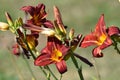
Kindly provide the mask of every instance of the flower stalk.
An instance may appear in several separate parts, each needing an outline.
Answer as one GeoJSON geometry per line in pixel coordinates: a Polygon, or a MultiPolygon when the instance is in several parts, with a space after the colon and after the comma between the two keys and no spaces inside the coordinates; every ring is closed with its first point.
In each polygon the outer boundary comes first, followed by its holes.
{"type": "Polygon", "coordinates": [[[75,67],[76,67],[80,80],[84,80],[84,78],[82,72],[82,65],[80,68],[76,59],[73,55],[73,52],[71,50],[70,54],[71,52],[71,58],[75,67]]]}

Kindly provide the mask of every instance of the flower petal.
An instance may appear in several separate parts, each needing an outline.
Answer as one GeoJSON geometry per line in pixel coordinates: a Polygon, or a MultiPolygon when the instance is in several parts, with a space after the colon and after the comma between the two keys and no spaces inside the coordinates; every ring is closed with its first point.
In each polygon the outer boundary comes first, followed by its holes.
{"type": "Polygon", "coordinates": [[[91,33],[91,34],[85,36],[80,45],[80,47],[84,47],[83,48],[93,45],[97,44],[97,37],[93,34],[95,33],[91,33]]]}
{"type": "Polygon", "coordinates": [[[23,24],[23,26],[22,27],[26,29],[28,29],[34,31],[40,32],[45,29],[42,29],[44,28],[31,24],[23,24]]]}
{"type": "Polygon", "coordinates": [[[98,37],[102,35],[102,34],[106,34],[106,31],[104,19],[104,14],[102,14],[98,21],[98,22],[95,29],[95,33],[98,37]]]}
{"type": "Polygon", "coordinates": [[[40,32],[42,34],[44,34],[48,36],[52,36],[56,33],[55,32],[53,29],[49,28],[40,27],[32,24],[23,24],[23,28],[31,30],[32,33],[34,34],[38,34],[40,32]]]}
{"type": "Polygon", "coordinates": [[[47,20],[42,24],[46,27],[49,28],[53,28],[53,23],[51,21],[47,20]]]}
{"type": "Polygon", "coordinates": [[[50,55],[46,53],[42,53],[40,56],[38,56],[34,62],[35,65],[38,66],[45,66],[50,64],[54,62],[50,59],[50,55]]]}
{"type": "Polygon", "coordinates": [[[84,37],[84,38],[80,46],[84,48],[95,44],[100,45],[105,41],[103,40],[106,40],[107,35],[108,37],[105,27],[104,16],[102,13],[101,17],[100,17],[95,29],[95,31],[88,35],[84,37]]]}
{"type": "Polygon", "coordinates": [[[39,3],[36,7],[36,14],[39,14],[41,12],[45,14],[43,15],[46,15],[45,6],[46,5],[42,4],[39,3]]]}
{"type": "Polygon", "coordinates": [[[28,13],[32,16],[34,15],[35,7],[31,6],[25,6],[20,9],[28,13]]]}
{"type": "Polygon", "coordinates": [[[109,36],[108,38],[107,36],[107,38],[101,46],[99,46],[101,50],[110,46],[111,44],[112,46],[112,41],[109,36]]]}
{"type": "Polygon", "coordinates": [[[114,26],[110,26],[107,30],[107,32],[109,35],[110,36],[115,35],[119,35],[120,33],[120,29],[118,27],[114,26]]]}
{"type": "Polygon", "coordinates": [[[68,54],[67,52],[68,52],[70,48],[65,46],[66,45],[63,45],[59,48],[62,53],[63,57],[64,56],[68,54]]]}
{"type": "Polygon", "coordinates": [[[67,71],[67,67],[65,61],[63,60],[61,61],[56,63],[56,66],[58,70],[61,74],[65,73],[67,71]]]}
{"type": "Polygon", "coordinates": [[[94,48],[92,52],[93,56],[98,58],[103,57],[103,53],[101,51],[100,47],[95,47],[97,48],[94,48]]]}

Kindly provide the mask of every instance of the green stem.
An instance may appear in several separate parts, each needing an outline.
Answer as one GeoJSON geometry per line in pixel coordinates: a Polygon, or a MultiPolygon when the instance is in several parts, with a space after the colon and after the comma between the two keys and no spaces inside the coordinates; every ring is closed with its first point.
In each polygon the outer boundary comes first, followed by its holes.
{"type": "Polygon", "coordinates": [[[84,80],[84,79],[82,72],[82,67],[79,68],[78,63],[73,54],[71,52],[71,58],[77,70],[80,80],[84,80]]]}
{"type": "Polygon", "coordinates": [[[37,80],[29,64],[27,60],[25,59],[24,59],[29,70],[31,74],[34,79],[35,80],[37,80]]]}
{"type": "Polygon", "coordinates": [[[95,58],[93,56],[93,61],[95,62],[93,62],[95,70],[97,74],[98,80],[101,80],[101,77],[99,71],[97,67],[95,58]]]}
{"type": "Polygon", "coordinates": [[[112,37],[114,49],[118,51],[116,52],[120,54],[120,51],[118,47],[117,41],[114,37],[113,39],[112,37]]]}
{"type": "Polygon", "coordinates": [[[46,77],[47,77],[47,74],[43,68],[44,67],[39,66],[39,67],[46,77]]]}
{"type": "MultiPolygon", "coordinates": [[[[25,41],[25,42],[29,51],[31,54],[34,60],[36,59],[36,58],[29,46],[26,40],[25,41]]],[[[40,66],[39,67],[42,71],[47,78],[47,74],[44,69],[40,66]]]]}
{"type": "Polygon", "coordinates": [[[61,73],[60,80],[62,80],[62,75],[61,73]]]}
{"type": "MultiPolygon", "coordinates": [[[[24,32],[24,37],[25,37],[24,41],[28,49],[31,54],[31,55],[35,61],[36,57],[30,48],[27,42],[26,37],[26,29],[24,32]]],[[[47,74],[44,69],[40,66],[39,67],[42,71],[47,78],[47,74]]]]}
{"type": "MultiPolygon", "coordinates": [[[[32,56],[35,61],[36,57],[33,53],[28,44],[26,38],[26,29],[24,32],[25,40],[24,41],[27,46],[28,49],[32,56]]],[[[49,67],[47,65],[47,68],[52,76],[53,76],[55,80],[59,80],[57,78],[53,73],[49,67]]],[[[39,67],[42,71],[46,77],[47,77],[47,74],[44,69],[40,66],[39,67]]],[[[46,78],[49,80],[50,78],[46,78]]]]}
{"type": "Polygon", "coordinates": [[[50,75],[51,77],[50,72],[48,72],[47,77],[48,80],[50,80],[50,75]]]}
{"type": "Polygon", "coordinates": [[[12,63],[15,68],[20,79],[20,80],[24,80],[23,76],[19,68],[13,55],[11,53],[10,56],[11,54],[11,59],[12,63]]]}
{"type": "MultiPolygon", "coordinates": [[[[28,49],[32,56],[35,61],[36,57],[33,53],[28,44],[26,38],[26,31],[25,29],[24,34],[25,38],[24,41],[28,49]]],[[[47,68],[52,76],[53,76],[55,80],[59,80],[57,78],[53,73],[49,67],[47,65],[47,68]]],[[[46,77],[47,77],[47,73],[45,71],[40,65],[39,67],[42,71],[46,77]]],[[[46,78],[49,80],[50,78],[46,78]]]]}
{"type": "Polygon", "coordinates": [[[26,30],[24,30],[24,41],[28,49],[28,50],[31,54],[34,60],[36,59],[35,55],[34,54],[30,48],[27,42],[26,35],[26,30]]]}
{"type": "Polygon", "coordinates": [[[58,80],[56,76],[54,74],[49,67],[50,66],[46,66],[46,67],[50,73],[54,78],[56,80],[58,80]]]}

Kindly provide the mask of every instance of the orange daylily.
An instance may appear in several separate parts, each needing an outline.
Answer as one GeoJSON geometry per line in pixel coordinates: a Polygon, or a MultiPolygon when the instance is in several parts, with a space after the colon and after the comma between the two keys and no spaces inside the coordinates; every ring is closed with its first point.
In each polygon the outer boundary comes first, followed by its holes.
{"type": "Polygon", "coordinates": [[[102,50],[107,47],[111,45],[112,43],[112,39],[111,41],[110,37],[106,31],[104,19],[104,15],[101,15],[101,16],[96,26],[94,31],[91,33],[85,36],[82,42],[81,43],[80,47],[84,47],[83,48],[93,45],[97,45],[97,47],[93,49],[93,53],[92,51],[94,57],[102,57],[103,55],[101,51],[102,50]]]}

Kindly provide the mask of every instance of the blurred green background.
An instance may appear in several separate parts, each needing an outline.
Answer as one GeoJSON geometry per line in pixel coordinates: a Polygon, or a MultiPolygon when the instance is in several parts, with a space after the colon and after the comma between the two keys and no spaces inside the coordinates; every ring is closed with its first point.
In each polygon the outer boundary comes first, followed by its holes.
{"type": "MultiPolygon", "coordinates": [[[[6,11],[10,13],[13,19],[20,17],[24,18],[24,13],[19,9],[23,6],[30,5],[36,5],[39,3],[44,3],[46,6],[46,10],[48,13],[48,17],[50,20],[54,20],[53,10],[53,6],[55,5],[58,6],[61,12],[64,24],[68,26],[68,30],[73,27],[75,29],[76,33],[75,32],[76,35],[80,33],[85,35],[91,32],[91,30],[94,30],[94,28],[101,14],[104,14],[105,16],[106,27],[113,25],[119,26],[120,28],[120,2],[117,0],[0,0],[0,21],[2,21],[6,22],[6,19],[4,14],[6,11]]],[[[8,48],[12,46],[14,42],[14,36],[9,31],[7,32],[1,32],[0,30],[0,80],[32,80],[32,77],[27,67],[27,65],[25,61],[24,61],[22,57],[18,57],[14,56],[11,55],[11,51],[8,50],[8,48]],[[22,75],[22,79],[21,77],[22,75]]],[[[120,75],[120,55],[116,53],[112,46],[103,51],[104,55],[104,57],[103,58],[95,59],[97,67],[101,77],[101,80],[119,80],[120,78],[119,73],[120,75]]],[[[98,80],[96,70],[95,71],[94,67],[90,67],[79,60],[79,65],[82,65],[83,71],[83,73],[85,80],[98,80]]],[[[63,76],[63,79],[61,80],[79,80],[79,78],[76,70],[71,61],[71,59],[70,58],[67,62],[68,70],[63,76]]],[[[91,50],[95,47],[91,47],[84,49],[78,48],[75,52],[80,54],[80,55],[85,57],[91,61],[92,62],[94,62],[93,57],[92,59],[91,50]]],[[[38,79],[36,80],[45,80],[45,79],[44,75],[40,72],[39,68],[33,65],[33,61],[34,60],[30,59],[28,60],[35,75],[38,79]]],[[[45,36],[41,35],[40,37],[39,44],[40,42],[38,49],[43,48],[45,44],[46,40],[43,37],[45,36]]],[[[54,65],[50,65],[51,69],[53,69],[58,78],[60,75],[57,71],[54,65]]]]}

